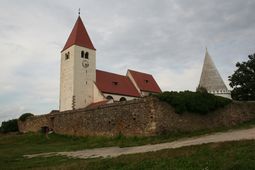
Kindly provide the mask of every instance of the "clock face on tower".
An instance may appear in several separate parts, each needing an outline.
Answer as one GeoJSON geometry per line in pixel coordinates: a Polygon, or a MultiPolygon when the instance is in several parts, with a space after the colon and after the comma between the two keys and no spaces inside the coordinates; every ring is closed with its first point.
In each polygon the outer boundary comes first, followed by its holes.
{"type": "Polygon", "coordinates": [[[89,67],[89,62],[87,60],[83,60],[82,62],[82,66],[85,68],[89,67]]]}

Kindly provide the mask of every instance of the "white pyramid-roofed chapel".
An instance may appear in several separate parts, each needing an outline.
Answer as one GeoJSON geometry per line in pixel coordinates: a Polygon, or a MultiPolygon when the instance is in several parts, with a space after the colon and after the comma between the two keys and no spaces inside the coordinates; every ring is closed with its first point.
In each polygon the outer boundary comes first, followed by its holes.
{"type": "Polygon", "coordinates": [[[218,71],[211,57],[208,52],[207,47],[206,50],[204,62],[203,66],[200,80],[198,88],[199,87],[207,88],[205,89],[210,93],[215,95],[220,96],[231,99],[231,95],[218,71]]]}

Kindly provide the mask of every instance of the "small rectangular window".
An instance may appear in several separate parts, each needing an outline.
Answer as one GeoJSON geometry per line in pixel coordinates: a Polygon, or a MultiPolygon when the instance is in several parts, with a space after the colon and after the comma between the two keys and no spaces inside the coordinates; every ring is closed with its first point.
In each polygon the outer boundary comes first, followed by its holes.
{"type": "Polygon", "coordinates": [[[70,57],[69,58],[70,54],[69,52],[67,53],[65,53],[65,60],[68,60],[70,57]]]}

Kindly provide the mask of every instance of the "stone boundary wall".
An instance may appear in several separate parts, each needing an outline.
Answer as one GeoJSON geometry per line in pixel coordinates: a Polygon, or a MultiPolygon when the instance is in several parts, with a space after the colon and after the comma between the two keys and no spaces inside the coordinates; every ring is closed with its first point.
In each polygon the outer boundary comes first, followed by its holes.
{"type": "Polygon", "coordinates": [[[191,131],[225,126],[230,127],[239,123],[255,119],[255,102],[234,102],[226,107],[205,115],[201,115],[190,113],[176,114],[173,109],[169,104],[160,101],[154,97],[147,97],[130,101],[109,104],[92,109],[82,109],[48,114],[29,118],[25,122],[18,121],[18,124],[20,132],[35,132],[40,131],[41,127],[47,126],[53,129],[56,133],[68,135],[83,136],[112,136],[120,134],[120,133],[127,136],[146,136],[179,131],[184,131],[186,132],[191,131]]]}

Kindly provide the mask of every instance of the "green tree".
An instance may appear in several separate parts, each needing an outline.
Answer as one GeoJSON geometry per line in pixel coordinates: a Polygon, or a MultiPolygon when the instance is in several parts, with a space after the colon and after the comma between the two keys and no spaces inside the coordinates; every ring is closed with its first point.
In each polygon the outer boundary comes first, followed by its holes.
{"type": "Polygon", "coordinates": [[[208,93],[207,89],[201,86],[200,86],[196,88],[196,92],[207,93],[208,93]]]}
{"type": "Polygon", "coordinates": [[[25,113],[23,114],[19,117],[20,122],[21,121],[25,121],[27,118],[35,116],[31,113],[25,113]]]}
{"type": "Polygon", "coordinates": [[[1,131],[1,132],[5,133],[10,132],[14,132],[18,131],[18,128],[17,119],[13,119],[11,120],[10,120],[2,122],[1,129],[0,127],[1,131]]]}
{"type": "Polygon", "coordinates": [[[250,101],[255,100],[255,54],[248,56],[249,60],[245,62],[239,63],[239,61],[236,65],[237,69],[232,76],[229,76],[230,85],[233,89],[231,93],[232,98],[236,100],[245,101],[250,101]]]}

